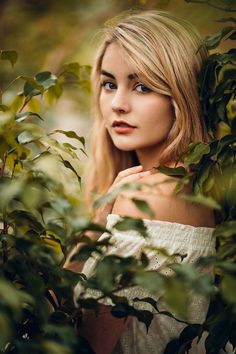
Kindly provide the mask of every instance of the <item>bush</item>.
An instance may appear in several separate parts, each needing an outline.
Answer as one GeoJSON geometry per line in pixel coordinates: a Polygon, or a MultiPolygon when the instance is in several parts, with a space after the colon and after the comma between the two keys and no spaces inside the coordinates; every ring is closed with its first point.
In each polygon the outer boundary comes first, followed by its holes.
{"type": "MultiPolygon", "coordinates": [[[[79,154],[84,154],[84,139],[74,132],[57,130],[47,134],[42,126],[42,117],[36,108],[40,103],[39,98],[56,99],[61,95],[67,75],[72,75],[80,81],[80,73],[89,68],[82,68],[76,63],[66,65],[58,77],[50,72],[40,72],[33,77],[19,76],[7,87],[9,91],[16,81],[24,81],[22,92],[16,95],[10,104],[4,104],[5,91],[1,93],[0,116],[0,250],[1,254],[0,289],[0,322],[1,326],[0,347],[2,353],[92,353],[88,343],[76,334],[75,328],[82,315],[82,308],[99,309],[98,301],[81,296],[75,308],[73,297],[73,287],[80,281],[86,288],[95,288],[113,301],[112,314],[119,317],[134,316],[148,327],[152,319],[152,312],[136,309],[129,305],[127,299],[116,295],[117,290],[129,286],[142,285],[154,294],[164,292],[168,305],[184,320],[188,288],[211,297],[211,304],[205,324],[187,326],[179,338],[167,346],[166,353],[186,353],[193,339],[207,330],[206,353],[217,353],[229,342],[236,348],[236,302],[235,298],[236,280],[235,254],[236,250],[236,170],[235,153],[236,131],[236,100],[235,96],[236,78],[236,49],[231,49],[228,53],[211,55],[204,67],[199,80],[199,91],[204,114],[212,140],[208,143],[192,144],[184,154],[185,164],[183,168],[171,169],[161,166],[160,170],[170,176],[181,176],[177,192],[192,178],[194,182],[194,194],[187,198],[194,202],[201,203],[215,210],[217,225],[214,233],[217,239],[217,252],[215,256],[200,259],[197,264],[188,267],[177,264],[172,265],[174,276],[168,278],[160,274],[145,271],[149,261],[144,252],[138,259],[131,257],[104,256],[93,278],[87,280],[83,274],[75,274],[61,267],[68,252],[78,242],[84,242],[88,245],[75,257],[85,259],[93,252],[103,255],[103,251],[109,243],[109,237],[101,241],[93,242],[84,236],[87,230],[105,231],[100,225],[93,224],[86,216],[80,195],[79,154]],[[203,266],[214,266],[216,281],[214,285],[210,277],[199,276],[199,269],[203,266]],[[53,134],[63,134],[69,139],[75,139],[82,145],[78,150],[70,143],[61,143],[52,137],[53,134]]],[[[207,39],[206,43],[212,49],[226,36],[235,39],[235,26],[229,26],[207,39]]],[[[116,226],[122,229],[135,229],[145,236],[146,231],[142,221],[125,218],[116,226]]],[[[17,53],[13,51],[0,51],[1,60],[7,60],[13,65],[17,59],[17,53]]],[[[134,301],[145,301],[158,310],[157,304],[151,297],[134,301]]],[[[138,207],[150,214],[149,206],[139,202],[138,207]]],[[[96,205],[116,196],[111,195],[101,199],[96,205]]],[[[163,315],[173,316],[170,312],[163,315]]],[[[228,21],[236,22],[231,17],[228,21]]]]}

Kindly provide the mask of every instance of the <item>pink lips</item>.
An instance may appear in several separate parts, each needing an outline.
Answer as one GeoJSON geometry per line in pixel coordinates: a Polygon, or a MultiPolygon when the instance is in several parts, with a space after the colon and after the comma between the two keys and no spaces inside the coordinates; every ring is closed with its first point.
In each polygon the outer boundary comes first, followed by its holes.
{"type": "Polygon", "coordinates": [[[115,120],[112,125],[112,127],[116,133],[121,134],[127,134],[132,132],[136,127],[131,125],[128,123],[122,120],[115,120]]]}

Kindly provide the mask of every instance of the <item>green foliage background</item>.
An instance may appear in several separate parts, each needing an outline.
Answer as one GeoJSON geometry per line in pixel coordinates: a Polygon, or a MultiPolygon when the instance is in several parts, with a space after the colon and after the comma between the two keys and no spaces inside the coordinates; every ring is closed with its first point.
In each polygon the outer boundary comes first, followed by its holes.
{"type": "MultiPolygon", "coordinates": [[[[117,290],[129,286],[142,285],[155,296],[162,292],[167,303],[183,322],[187,320],[185,315],[189,289],[211,297],[211,305],[204,325],[188,325],[179,338],[169,343],[165,353],[187,353],[193,338],[207,331],[206,348],[207,353],[217,353],[229,342],[236,348],[236,302],[235,298],[236,282],[235,245],[236,229],[236,169],[235,156],[236,126],[236,49],[229,49],[236,37],[235,18],[228,17],[220,22],[221,30],[206,39],[207,46],[214,51],[205,65],[199,79],[199,91],[203,111],[212,139],[209,144],[191,144],[185,155],[185,167],[180,169],[161,167],[161,171],[171,176],[180,175],[181,179],[177,187],[178,192],[190,178],[194,178],[194,194],[190,197],[192,201],[202,203],[214,209],[218,225],[215,231],[217,242],[217,252],[215,256],[201,259],[193,266],[185,267],[174,263],[170,256],[170,265],[175,275],[168,278],[161,274],[145,270],[149,262],[144,252],[139,259],[102,256],[109,242],[109,237],[101,242],[92,242],[84,236],[87,230],[104,231],[102,227],[91,222],[86,214],[81,197],[80,180],[81,160],[86,153],[84,138],[73,131],[58,129],[50,131],[43,120],[47,112],[46,108],[58,100],[69,84],[81,91],[89,92],[89,67],[86,62],[82,65],[75,62],[64,64],[68,58],[64,53],[54,70],[44,68],[42,61],[44,51],[38,51],[37,28],[29,34],[35,47],[29,47],[26,42],[15,47],[24,58],[17,61],[17,53],[8,46],[10,35],[5,37],[5,49],[0,50],[1,74],[5,70],[1,84],[0,121],[0,299],[0,347],[2,353],[92,353],[88,343],[76,334],[75,327],[81,319],[83,308],[99,309],[98,300],[86,299],[86,288],[101,290],[102,297],[110,297],[113,302],[112,314],[119,317],[135,316],[148,327],[152,319],[151,312],[136,309],[128,304],[127,299],[116,295],[117,290]],[[101,255],[101,262],[93,278],[87,280],[83,274],[75,274],[61,267],[68,252],[78,242],[86,242],[87,246],[76,258],[85,259],[93,252],[101,255]],[[85,288],[76,308],[73,299],[73,288],[80,281],[85,288]],[[207,265],[213,267],[216,275],[215,283],[207,276],[200,275],[199,270],[207,265]],[[218,54],[216,47],[227,37],[226,52],[218,54]],[[66,137],[66,142],[58,142],[55,137],[66,137]],[[37,74],[33,73],[42,67],[37,74]]],[[[2,2],[0,8],[2,12],[24,6],[33,22],[43,21],[42,28],[46,31],[45,21],[50,21],[51,15],[56,13],[60,21],[64,21],[64,29],[52,26],[58,36],[46,36],[40,47],[48,46],[50,42],[57,47],[62,38],[66,39],[71,28],[78,25],[78,18],[74,11],[79,2],[75,1],[68,2],[69,20],[64,14],[67,5],[59,1],[40,3],[30,1],[2,2]]],[[[105,15],[98,15],[102,9],[103,1],[98,10],[95,2],[79,1],[80,16],[86,22],[89,17],[98,18],[95,27],[105,18],[129,6],[153,7],[157,1],[123,2],[111,1],[105,15]]],[[[142,221],[124,218],[116,227],[122,230],[137,229],[145,238],[146,230],[142,221]]],[[[226,1],[213,2],[214,6],[232,8],[234,2],[226,1]]],[[[158,305],[151,297],[135,301],[145,301],[158,310],[158,305]]],[[[150,208],[143,203],[135,204],[151,216],[150,208]]],[[[21,29],[22,37],[27,38],[27,25],[21,29]]],[[[19,24],[25,21],[24,12],[19,15],[19,24]]],[[[109,195],[99,201],[100,204],[116,195],[109,195]]],[[[162,1],[162,8],[169,6],[169,1],[162,1]]],[[[162,315],[173,316],[170,312],[162,315]]]]}

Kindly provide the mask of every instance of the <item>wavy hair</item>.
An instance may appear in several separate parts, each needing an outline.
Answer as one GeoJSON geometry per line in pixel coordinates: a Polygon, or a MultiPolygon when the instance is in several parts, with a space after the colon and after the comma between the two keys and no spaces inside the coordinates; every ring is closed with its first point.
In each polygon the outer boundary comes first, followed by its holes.
{"type": "Polygon", "coordinates": [[[142,74],[146,84],[155,92],[166,95],[170,97],[175,111],[175,120],[166,140],[165,147],[162,153],[160,163],[164,164],[175,160],[192,142],[207,141],[208,135],[201,114],[197,83],[197,77],[204,61],[206,60],[208,53],[197,30],[190,23],[167,12],[154,10],[137,13],[127,13],[106,23],[103,40],[97,51],[92,73],[93,99],[94,114],[95,118],[91,136],[91,156],[85,177],[85,191],[86,199],[90,201],[91,193],[106,193],[119,171],[139,163],[134,152],[122,151],[115,147],[106,129],[99,105],[99,100],[101,87],[100,82],[100,74],[103,57],[107,47],[112,43],[118,44],[127,59],[138,73],[142,74]]]}

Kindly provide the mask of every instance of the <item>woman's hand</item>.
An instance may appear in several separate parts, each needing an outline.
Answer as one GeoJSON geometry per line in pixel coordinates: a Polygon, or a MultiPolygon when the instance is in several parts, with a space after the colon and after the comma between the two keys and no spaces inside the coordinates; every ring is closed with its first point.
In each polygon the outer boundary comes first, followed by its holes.
{"type": "Polygon", "coordinates": [[[113,190],[119,187],[124,184],[138,181],[141,178],[151,174],[151,171],[143,171],[143,167],[142,165],[138,165],[124,170],[119,172],[113,183],[111,187],[109,188],[108,193],[112,192],[113,190]]]}
{"type": "MultiPolygon", "coordinates": [[[[124,184],[128,183],[135,182],[146,176],[151,174],[151,171],[143,171],[143,166],[139,165],[134,167],[129,168],[122,171],[118,174],[110,188],[109,187],[108,193],[112,193],[116,188],[118,188],[124,184]]],[[[95,215],[92,221],[98,224],[105,225],[107,220],[107,217],[112,211],[115,200],[104,204],[95,210],[95,215]]],[[[71,252],[67,258],[67,259],[63,267],[75,272],[80,272],[83,266],[84,262],[72,261],[71,262],[71,258],[83,247],[87,245],[83,243],[78,243],[71,252]]],[[[95,242],[100,236],[102,232],[87,231],[85,236],[89,236],[95,242]]]]}
{"type": "MultiPolygon", "coordinates": [[[[135,182],[141,179],[141,178],[151,174],[151,172],[149,171],[143,171],[143,165],[139,165],[120,171],[118,174],[110,188],[109,187],[108,193],[111,193],[124,184],[129,183],[135,182]]],[[[115,200],[110,201],[112,202],[108,202],[104,204],[100,207],[96,209],[94,221],[97,223],[105,225],[106,223],[107,217],[112,211],[112,210],[115,200]]]]}

